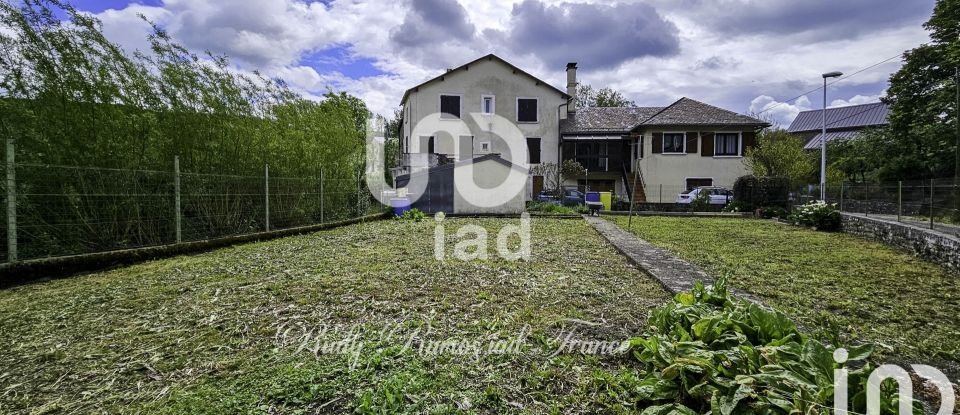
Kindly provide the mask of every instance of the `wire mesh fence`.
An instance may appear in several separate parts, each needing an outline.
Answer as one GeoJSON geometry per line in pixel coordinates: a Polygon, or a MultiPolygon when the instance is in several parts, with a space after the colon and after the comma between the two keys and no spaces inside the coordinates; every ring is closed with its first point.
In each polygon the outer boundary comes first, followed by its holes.
{"type": "Polygon", "coordinates": [[[830,187],[828,201],[837,204],[841,211],[849,213],[875,217],[937,229],[954,234],[960,233],[960,183],[952,178],[872,184],[846,184],[830,187]]]}
{"type": "MultiPolygon", "coordinates": [[[[232,175],[180,172],[178,168],[167,171],[114,169],[91,167],[18,163],[14,165],[14,187],[10,188],[6,179],[0,185],[4,209],[7,213],[0,222],[0,261],[4,262],[128,249],[202,240],[291,228],[347,219],[381,211],[381,207],[371,196],[360,176],[352,172],[330,172],[313,177],[271,177],[265,165],[264,175],[232,175]],[[15,214],[11,216],[6,201],[15,200],[15,214]]],[[[8,177],[9,164],[2,167],[3,177],[8,177]]]]}

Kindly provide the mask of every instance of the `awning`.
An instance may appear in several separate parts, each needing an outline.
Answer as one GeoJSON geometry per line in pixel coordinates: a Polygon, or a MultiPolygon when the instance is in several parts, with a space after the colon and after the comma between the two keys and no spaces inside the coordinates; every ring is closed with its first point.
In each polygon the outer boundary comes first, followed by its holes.
{"type": "Polygon", "coordinates": [[[569,141],[580,141],[617,140],[623,140],[627,138],[621,135],[564,135],[562,140],[569,141]]]}

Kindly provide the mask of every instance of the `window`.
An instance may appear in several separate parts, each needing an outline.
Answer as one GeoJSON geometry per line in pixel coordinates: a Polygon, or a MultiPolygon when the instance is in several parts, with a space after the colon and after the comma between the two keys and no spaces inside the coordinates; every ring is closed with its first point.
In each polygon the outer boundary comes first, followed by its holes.
{"type": "Polygon", "coordinates": [[[490,152],[491,146],[490,142],[481,142],[480,144],[480,148],[481,152],[490,152]]]}
{"type": "Polygon", "coordinates": [[[517,98],[517,121],[521,122],[538,123],[538,98],[517,98]]]}
{"type": "Polygon", "coordinates": [[[541,162],[541,139],[537,138],[527,137],[528,157],[528,163],[533,164],[537,164],[541,162]]]}
{"type": "Polygon", "coordinates": [[[685,133],[663,133],[663,153],[685,153],[685,133]]]}
{"type": "Polygon", "coordinates": [[[440,95],[440,104],[441,118],[454,119],[459,119],[461,114],[461,97],[458,95],[440,95]]]}
{"type": "Polygon", "coordinates": [[[483,95],[481,102],[481,113],[489,115],[490,114],[494,114],[495,110],[495,97],[491,95],[483,95]]]}
{"type": "Polygon", "coordinates": [[[715,156],[740,156],[740,133],[715,133],[715,156]]]}

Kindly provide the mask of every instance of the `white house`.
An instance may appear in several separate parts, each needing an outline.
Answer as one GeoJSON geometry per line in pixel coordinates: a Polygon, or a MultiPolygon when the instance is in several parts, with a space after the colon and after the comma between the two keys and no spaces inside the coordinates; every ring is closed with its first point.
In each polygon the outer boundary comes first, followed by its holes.
{"type": "MultiPolygon", "coordinates": [[[[496,114],[516,124],[527,141],[527,160],[530,165],[574,159],[588,169],[588,175],[570,183],[600,191],[612,191],[626,200],[657,202],[662,185],[677,190],[700,185],[732,185],[736,178],[748,173],[741,159],[745,150],[754,144],[756,132],[769,125],[765,122],[683,97],[666,107],[578,108],[575,101],[577,81],[577,63],[571,63],[566,66],[567,88],[565,92],[490,53],[406,90],[402,100],[401,175],[417,168],[431,168],[493,154],[510,161],[503,141],[470,118],[469,113],[496,114]],[[471,132],[457,137],[441,136],[413,136],[416,124],[427,116],[442,112],[442,118],[464,121],[471,132]],[[459,151],[455,151],[454,141],[459,143],[459,151]]],[[[531,175],[523,198],[529,200],[543,188],[543,178],[531,175]]]]}

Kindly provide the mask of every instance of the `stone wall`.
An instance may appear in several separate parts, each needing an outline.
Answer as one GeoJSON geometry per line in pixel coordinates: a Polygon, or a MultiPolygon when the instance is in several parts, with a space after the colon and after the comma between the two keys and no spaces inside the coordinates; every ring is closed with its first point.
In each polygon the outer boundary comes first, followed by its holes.
{"type": "Polygon", "coordinates": [[[842,213],[842,229],[844,233],[855,235],[878,241],[939,264],[949,269],[956,271],[960,270],[960,239],[944,233],[907,224],[842,213]]]}

